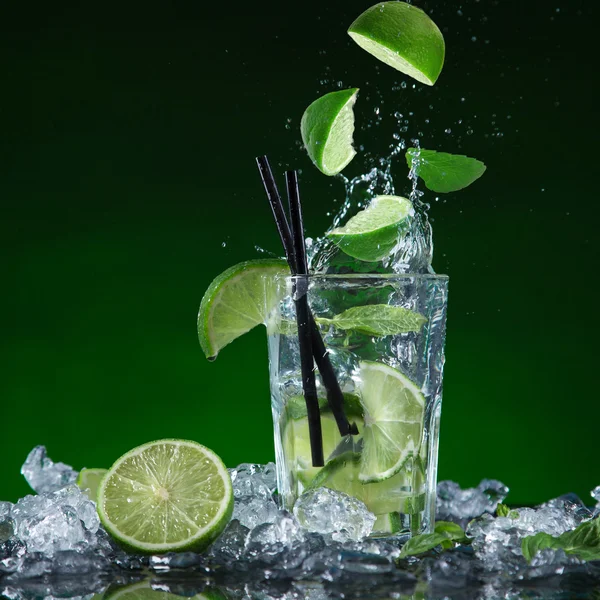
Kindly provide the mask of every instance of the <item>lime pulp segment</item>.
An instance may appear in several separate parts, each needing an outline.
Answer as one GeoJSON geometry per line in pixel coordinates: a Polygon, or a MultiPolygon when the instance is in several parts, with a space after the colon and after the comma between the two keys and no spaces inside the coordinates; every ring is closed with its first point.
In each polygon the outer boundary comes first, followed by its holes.
{"type": "Polygon", "coordinates": [[[207,547],[221,532],[230,518],[233,508],[233,492],[229,474],[225,466],[216,454],[196,442],[181,440],[161,440],[148,443],[132,450],[117,460],[102,480],[98,494],[98,512],[102,523],[107,531],[124,545],[138,552],[157,553],[187,549],[199,551],[207,547]]]}
{"type": "Polygon", "coordinates": [[[260,324],[266,324],[268,315],[283,295],[284,288],[282,278],[290,272],[284,260],[265,259],[243,262],[228,269],[214,279],[205,293],[200,306],[197,323],[200,344],[207,358],[211,360],[215,359],[221,349],[237,338],[260,324]]]}

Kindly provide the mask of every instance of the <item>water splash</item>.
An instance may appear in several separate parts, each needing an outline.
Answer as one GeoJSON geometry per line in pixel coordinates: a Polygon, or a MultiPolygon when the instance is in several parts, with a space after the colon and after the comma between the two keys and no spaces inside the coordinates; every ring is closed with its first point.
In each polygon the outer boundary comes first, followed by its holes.
{"type": "MultiPolygon", "coordinates": [[[[431,228],[427,214],[430,205],[422,201],[423,192],[418,189],[418,153],[408,176],[410,183],[409,197],[415,209],[415,214],[411,221],[408,231],[398,238],[398,242],[389,257],[378,263],[367,263],[347,256],[342,252],[325,236],[313,240],[308,251],[309,267],[313,272],[324,273],[370,272],[377,273],[417,273],[432,272],[431,263],[433,250],[431,228]]],[[[396,188],[392,174],[392,169],[400,161],[404,167],[404,157],[400,156],[407,147],[406,141],[398,134],[393,135],[394,142],[390,145],[388,156],[376,159],[376,163],[367,172],[350,179],[340,174],[336,177],[344,184],[346,198],[333,218],[332,229],[345,224],[349,218],[367,206],[376,195],[397,195],[396,188]]],[[[404,123],[403,114],[394,113],[400,127],[404,123]]],[[[419,148],[419,139],[412,139],[411,143],[414,148],[419,148]]]]}

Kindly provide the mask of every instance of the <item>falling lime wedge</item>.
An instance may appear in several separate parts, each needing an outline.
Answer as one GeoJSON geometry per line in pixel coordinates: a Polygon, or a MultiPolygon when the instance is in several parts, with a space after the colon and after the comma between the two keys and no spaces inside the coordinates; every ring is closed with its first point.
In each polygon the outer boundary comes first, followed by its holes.
{"type": "Polygon", "coordinates": [[[353,145],[354,119],[353,109],[359,89],[353,88],[329,93],[315,100],[305,111],[301,120],[301,136],[309,156],[320,171],[329,176],[335,175],[342,171],[356,155],[353,145]]]}
{"type": "Polygon", "coordinates": [[[415,6],[399,1],[379,2],[365,11],[350,26],[348,33],[359,46],[386,64],[427,85],[434,85],[443,67],[445,52],[444,38],[440,30],[427,14],[415,6]]]}
{"type": "Polygon", "coordinates": [[[358,213],[347,222],[345,226],[336,228],[327,233],[328,237],[344,252],[350,256],[368,262],[377,262],[387,257],[398,242],[400,236],[404,235],[408,229],[410,219],[414,214],[413,204],[407,199],[397,196],[375,196],[368,207],[358,213]]]}
{"type": "Polygon", "coordinates": [[[91,500],[96,501],[97,497],[97,493],[102,479],[108,471],[107,469],[95,468],[83,468],[80,473],[76,482],[79,488],[86,493],[91,500]]]}
{"type": "Polygon", "coordinates": [[[103,526],[112,536],[129,549],[143,553],[160,553],[184,550],[202,551],[222,532],[231,516],[233,508],[233,494],[230,476],[225,466],[217,455],[205,447],[192,441],[166,439],[148,443],[133,449],[117,460],[102,480],[99,488],[97,509],[103,526]]]}
{"type": "Polygon", "coordinates": [[[207,358],[213,361],[222,348],[243,334],[260,324],[266,324],[268,315],[283,296],[283,277],[290,274],[285,261],[265,259],[243,262],[228,269],[214,279],[205,293],[200,306],[197,323],[200,344],[207,358]]]}

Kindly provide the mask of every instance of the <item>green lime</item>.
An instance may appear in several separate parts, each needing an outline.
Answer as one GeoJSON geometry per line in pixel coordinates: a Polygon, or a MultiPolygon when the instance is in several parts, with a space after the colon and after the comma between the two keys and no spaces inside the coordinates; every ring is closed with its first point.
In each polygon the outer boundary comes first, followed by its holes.
{"type": "Polygon", "coordinates": [[[108,471],[107,469],[95,468],[83,468],[80,473],[76,482],[79,488],[86,493],[91,500],[96,501],[97,497],[97,493],[102,479],[108,471]]]}
{"type": "Polygon", "coordinates": [[[378,482],[389,478],[399,472],[409,457],[419,454],[423,429],[425,399],[415,384],[399,371],[382,363],[365,361],[359,364],[358,389],[365,412],[365,423],[363,435],[364,443],[360,467],[359,480],[364,483],[378,482]]]}
{"type": "MultiPolygon", "coordinates": [[[[150,580],[147,579],[136,583],[117,588],[113,590],[109,589],[105,595],[106,600],[181,600],[181,596],[158,589],[152,589],[150,580]]],[[[221,591],[216,588],[206,588],[203,592],[187,598],[190,600],[226,600],[226,596],[221,591]]]]}
{"type": "Polygon", "coordinates": [[[240,263],[228,269],[215,278],[205,293],[200,306],[197,323],[200,344],[208,360],[214,360],[222,348],[243,334],[260,324],[265,324],[269,314],[282,297],[284,288],[282,276],[289,275],[289,270],[285,261],[274,259],[264,259],[240,263]]]}
{"type": "Polygon", "coordinates": [[[379,262],[389,255],[398,242],[399,237],[405,234],[408,229],[410,220],[414,213],[413,205],[408,199],[397,196],[384,195],[373,198],[368,207],[359,212],[342,227],[335,228],[326,234],[344,253],[360,260],[368,262],[379,262]]]}
{"type": "Polygon", "coordinates": [[[319,98],[307,107],[301,119],[301,136],[309,156],[320,171],[329,176],[338,174],[349,164],[356,154],[352,144],[354,128],[354,116],[353,109],[359,89],[352,88],[345,90],[329,93],[319,98]]]}
{"type": "Polygon", "coordinates": [[[348,33],[359,46],[386,64],[427,85],[434,85],[443,67],[445,54],[445,42],[440,30],[427,14],[420,9],[404,2],[390,1],[378,3],[365,11],[350,26],[348,33]]]}
{"type": "Polygon", "coordinates": [[[392,535],[399,532],[402,528],[402,520],[399,512],[391,512],[386,514],[378,515],[372,530],[381,535],[392,535]]]}
{"type": "Polygon", "coordinates": [[[221,532],[231,517],[233,506],[233,494],[230,476],[224,464],[214,452],[193,441],[167,439],[147,443],[132,450],[117,460],[102,480],[98,493],[98,513],[103,526],[114,538],[133,551],[144,553],[160,553],[183,550],[203,551],[221,532]]]}

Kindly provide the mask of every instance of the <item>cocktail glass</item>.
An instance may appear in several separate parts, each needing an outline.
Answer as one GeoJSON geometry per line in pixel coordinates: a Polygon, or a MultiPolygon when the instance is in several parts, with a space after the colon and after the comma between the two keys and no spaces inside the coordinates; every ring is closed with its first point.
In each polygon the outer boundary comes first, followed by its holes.
{"type": "MultiPolygon", "coordinates": [[[[351,274],[347,275],[312,275],[304,278],[304,285],[293,286],[293,277],[280,277],[287,292],[270,316],[268,330],[270,385],[274,426],[278,487],[284,507],[291,511],[299,495],[312,487],[324,486],[358,497],[377,516],[372,536],[408,536],[430,532],[434,523],[448,281],[447,276],[428,274],[351,274]],[[295,318],[294,288],[307,289],[308,301],[320,329],[344,397],[346,415],[358,425],[359,435],[341,437],[327,402],[327,393],[317,372],[316,380],[320,406],[325,467],[312,467],[307,415],[302,389],[298,335],[295,318]],[[339,316],[350,315],[348,308],[370,306],[408,308],[408,315],[419,319],[407,319],[409,332],[372,335],[373,322],[355,323],[339,316]]],[[[399,323],[390,325],[390,331],[397,331],[399,323]]]]}

